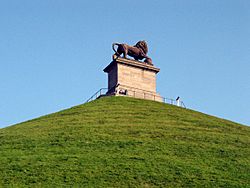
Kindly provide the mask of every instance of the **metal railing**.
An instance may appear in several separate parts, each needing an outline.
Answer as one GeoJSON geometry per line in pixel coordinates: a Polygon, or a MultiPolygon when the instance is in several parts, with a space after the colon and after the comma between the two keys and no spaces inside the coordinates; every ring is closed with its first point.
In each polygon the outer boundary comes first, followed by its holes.
{"type": "Polygon", "coordinates": [[[118,88],[118,91],[116,91],[116,95],[117,94],[120,96],[126,96],[135,98],[139,98],[151,100],[165,103],[178,106],[185,108],[187,108],[186,107],[183,101],[180,100],[179,103],[175,99],[164,97],[162,97],[158,94],[153,94],[152,92],[129,86],[121,85],[120,86],[119,84],[115,87],[118,88]],[[119,89],[118,87],[119,86],[119,89]]]}
{"type": "Polygon", "coordinates": [[[106,88],[102,88],[100,89],[89,98],[86,102],[86,103],[99,98],[103,96],[115,95],[120,96],[126,96],[135,98],[139,98],[156,101],[161,102],[186,108],[186,107],[183,101],[178,101],[174,99],[165,97],[162,97],[158,94],[153,94],[152,92],[129,86],[128,86],[117,84],[117,85],[113,87],[109,90],[106,88]]]}
{"type": "Polygon", "coordinates": [[[99,98],[101,97],[99,96],[103,96],[106,95],[106,94],[108,90],[107,88],[102,88],[100,89],[89,98],[86,102],[86,103],[96,99],[99,98]]]}

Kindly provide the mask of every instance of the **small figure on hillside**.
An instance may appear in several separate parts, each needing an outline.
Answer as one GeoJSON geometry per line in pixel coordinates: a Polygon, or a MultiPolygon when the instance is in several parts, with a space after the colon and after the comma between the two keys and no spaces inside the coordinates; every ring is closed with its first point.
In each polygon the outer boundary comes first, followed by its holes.
{"type": "Polygon", "coordinates": [[[130,46],[126,44],[113,43],[112,46],[113,49],[115,53],[113,56],[114,59],[122,54],[124,58],[127,58],[127,54],[128,55],[132,57],[136,60],[141,60],[145,58],[144,62],[148,64],[153,65],[152,60],[151,58],[147,56],[148,51],[148,47],[146,41],[140,41],[135,44],[137,45],[131,46],[130,46]],[[117,46],[117,49],[115,49],[115,46],[117,46]]]}
{"type": "Polygon", "coordinates": [[[179,95],[176,99],[176,105],[179,106],[180,106],[180,99],[179,95]]]}
{"type": "Polygon", "coordinates": [[[119,94],[123,95],[127,95],[128,93],[127,89],[120,89],[119,92],[119,94]]]}

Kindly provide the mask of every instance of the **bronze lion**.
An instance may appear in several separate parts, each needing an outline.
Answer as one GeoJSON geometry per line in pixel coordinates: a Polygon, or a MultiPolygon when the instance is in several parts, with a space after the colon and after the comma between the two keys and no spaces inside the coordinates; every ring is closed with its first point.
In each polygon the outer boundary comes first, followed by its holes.
{"type": "Polygon", "coordinates": [[[148,50],[147,44],[146,41],[140,41],[135,44],[137,45],[131,46],[130,46],[126,44],[113,43],[112,46],[113,49],[115,53],[114,55],[118,56],[117,57],[121,56],[122,53],[123,55],[124,56],[122,57],[127,58],[127,55],[133,57],[136,61],[141,60],[145,58],[144,62],[152,65],[152,59],[147,56],[148,50]],[[115,49],[115,46],[117,46],[117,49],[115,49]]]}

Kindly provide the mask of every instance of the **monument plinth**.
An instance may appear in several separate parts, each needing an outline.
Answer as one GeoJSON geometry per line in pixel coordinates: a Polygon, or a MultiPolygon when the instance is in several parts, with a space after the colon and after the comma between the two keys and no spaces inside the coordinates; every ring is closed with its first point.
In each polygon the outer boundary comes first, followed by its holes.
{"type": "Polygon", "coordinates": [[[151,100],[162,101],[161,97],[156,91],[156,74],[161,70],[155,67],[151,64],[130,59],[118,57],[119,56],[114,55],[113,60],[104,70],[104,72],[108,73],[108,90],[107,95],[120,95],[124,96],[125,95],[133,97],[147,99],[151,100]]]}

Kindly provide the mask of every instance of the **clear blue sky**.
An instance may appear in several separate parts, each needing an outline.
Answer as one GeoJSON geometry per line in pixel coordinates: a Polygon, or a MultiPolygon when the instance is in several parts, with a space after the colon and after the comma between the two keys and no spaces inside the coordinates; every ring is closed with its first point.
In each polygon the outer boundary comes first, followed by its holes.
{"type": "Polygon", "coordinates": [[[154,64],[161,69],[157,79],[157,90],[163,96],[173,98],[180,96],[187,106],[192,109],[248,125],[250,124],[250,0],[242,0],[167,0],[157,1],[131,0],[125,1],[43,0],[0,0],[0,7],[0,127],[4,127],[80,104],[101,87],[107,87],[107,75],[102,71],[111,61],[112,52],[111,45],[114,41],[133,44],[140,40],[147,40],[149,47],[149,55],[153,60],[154,64]]]}

